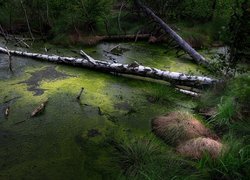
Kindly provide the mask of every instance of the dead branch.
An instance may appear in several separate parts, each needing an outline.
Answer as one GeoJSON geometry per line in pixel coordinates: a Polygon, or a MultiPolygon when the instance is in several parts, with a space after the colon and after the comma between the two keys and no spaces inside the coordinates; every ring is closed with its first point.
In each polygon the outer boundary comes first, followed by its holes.
{"type": "Polygon", "coordinates": [[[36,116],[42,112],[43,112],[45,108],[47,103],[48,103],[48,100],[47,100],[42,103],[36,108],[35,108],[31,114],[31,117],[35,117],[36,116]]]}
{"type": "Polygon", "coordinates": [[[12,65],[12,56],[8,48],[6,47],[7,52],[9,59],[9,69],[12,73],[13,72],[12,65]]]}
{"type": "Polygon", "coordinates": [[[83,92],[84,88],[82,87],[80,92],[78,96],[77,95],[77,100],[80,100],[81,96],[83,92]]]}

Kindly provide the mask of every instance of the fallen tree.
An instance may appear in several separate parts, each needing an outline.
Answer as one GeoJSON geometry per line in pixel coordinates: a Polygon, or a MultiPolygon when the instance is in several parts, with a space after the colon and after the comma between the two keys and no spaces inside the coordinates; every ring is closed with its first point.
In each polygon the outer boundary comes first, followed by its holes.
{"type": "Polygon", "coordinates": [[[0,52],[7,54],[9,53],[13,55],[31,58],[42,60],[50,61],[50,62],[67,64],[77,66],[108,72],[134,75],[145,77],[162,80],[167,81],[174,85],[182,85],[196,87],[200,87],[209,86],[214,84],[219,81],[208,77],[188,75],[183,73],[166,71],[154,68],[143,66],[135,62],[131,64],[127,64],[113,63],[105,61],[96,60],[89,56],[85,52],[81,51],[83,58],[63,57],[55,55],[50,55],[34,53],[13,50],[9,50],[5,48],[0,47],[0,52]]]}
{"type": "Polygon", "coordinates": [[[74,35],[71,36],[72,42],[77,43],[85,44],[88,45],[95,45],[101,42],[109,42],[120,41],[118,42],[124,41],[128,42],[145,41],[149,41],[149,40],[152,35],[150,34],[140,34],[136,33],[138,34],[126,35],[115,35],[97,36],[89,36],[85,37],[85,36],[74,37],[74,35]]]}
{"type": "Polygon", "coordinates": [[[137,34],[133,35],[121,35],[101,36],[102,37],[102,41],[132,41],[143,40],[147,40],[153,35],[149,34],[137,34]]]}
{"type": "Polygon", "coordinates": [[[183,39],[168,25],[160,18],[156,15],[155,15],[153,11],[144,5],[142,4],[140,0],[135,0],[136,5],[140,8],[156,22],[161,26],[163,30],[171,36],[176,42],[180,48],[181,48],[193,58],[197,63],[210,68],[210,63],[200,54],[194,49],[183,39]]]}

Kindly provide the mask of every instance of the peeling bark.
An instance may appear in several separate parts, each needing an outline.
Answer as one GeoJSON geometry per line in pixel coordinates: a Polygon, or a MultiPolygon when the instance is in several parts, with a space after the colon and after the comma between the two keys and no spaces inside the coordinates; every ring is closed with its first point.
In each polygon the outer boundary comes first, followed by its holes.
{"type": "MultiPolygon", "coordinates": [[[[9,53],[13,55],[48,61],[56,63],[66,64],[83,67],[92,69],[105,72],[113,73],[128,74],[157,79],[167,81],[175,85],[182,85],[196,87],[200,87],[209,86],[214,84],[218,82],[218,80],[211,78],[202,76],[198,76],[188,75],[183,73],[166,71],[154,68],[143,66],[137,63],[127,64],[113,63],[104,61],[96,60],[92,58],[82,51],[81,53],[86,57],[84,58],[63,57],[59,56],[25,52],[21,51],[9,50],[9,53]]],[[[0,52],[8,54],[8,50],[4,48],[0,47],[0,52]]]]}

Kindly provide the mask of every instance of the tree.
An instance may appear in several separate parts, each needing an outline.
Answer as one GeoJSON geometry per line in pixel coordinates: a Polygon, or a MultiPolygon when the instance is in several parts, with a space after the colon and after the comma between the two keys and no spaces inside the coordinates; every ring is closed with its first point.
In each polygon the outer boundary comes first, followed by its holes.
{"type": "Polygon", "coordinates": [[[234,7],[234,12],[231,18],[228,29],[229,33],[229,40],[227,43],[229,47],[229,51],[228,66],[229,69],[233,69],[235,74],[235,72],[238,64],[241,63],[249,58],[250,42],[250,24],[249,20],[250,16],[249,9],[250,11],[250,4],[248,0],[237,0],[234,7]]]}

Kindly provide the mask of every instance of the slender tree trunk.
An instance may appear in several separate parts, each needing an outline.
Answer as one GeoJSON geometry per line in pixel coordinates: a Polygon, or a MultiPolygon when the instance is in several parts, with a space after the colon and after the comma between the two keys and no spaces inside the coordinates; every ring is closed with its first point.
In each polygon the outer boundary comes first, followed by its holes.
{"type": "Polygon", "coordinates": [[[117,18],[118,25],[120,32],[122,32],[121,23],[121,16],[122,10],[125,5],[125,4],[123,1],[119,11],[118,20],[117,18]]]}
{"type": "Polygon", "coordinates": [[[212,21],[215,15],[216,6],[217,4],[217,0],[213,0],[212,5],[211,11],[212,10],[210,17],[209,16],[208,21],[212,21]]]}
{"type": "Polygon", "coordinates": [[[27,13],[25,8],[23,4],[23,2],[24,1],[20,0],[21,5],[25,15],[25,17],[27,24],[30,35],[34,42],[34,37],[32,33],[29,21],[27,13]]]}
{"type": "Polygon", "coordinates": [[[1,34],[4,38],[6,42],[6,45],[8,43],[8,39],[6,34],[5,33],[4,29],[2,27],[0,23],[0,36],[1,34]]]}
{"type": "Polygon", "coordinates": [[[200,54],[195,50],[183,39],[173,30],[171,29],[169,25],[168,25],[160,18],[154,14],[152,10],[149,9],[149,8],[142,4],[140,0],[135,0],[136,4],[141,8],[151,17],[161,26],[163,30],[171,36],[185,52],[186,52],[199,64],[201,64],[207,67],[210,67],[210,65],[208,61],[200,54]]]}

